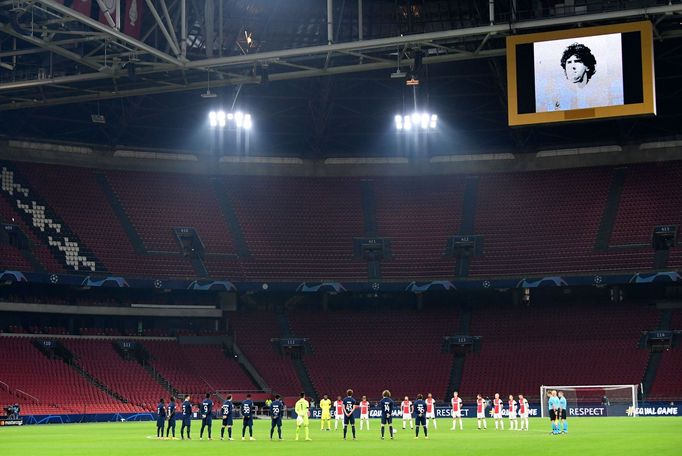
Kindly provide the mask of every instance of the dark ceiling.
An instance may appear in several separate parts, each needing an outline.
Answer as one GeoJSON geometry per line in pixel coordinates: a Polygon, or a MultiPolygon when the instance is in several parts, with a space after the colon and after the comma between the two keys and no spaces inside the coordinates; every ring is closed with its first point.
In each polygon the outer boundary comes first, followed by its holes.
{"type": "MultiPolygon", "coordinates": [[[[36,138],[107,145],[210,152],[220,154],[284,155],[310,158],[355,155],[369,156],[523,151],[600,144],[620,144],[682,135],[682,39],[678,38],[682,16],[672,15],[656,19],[657,33],[666,32],[666,38],[655,42],[656,83],[658,114],[655,118],[626,119],[512,129],[507,126],[506,65],[504,56],[471,59],[424,65],[419,75],[421,83],[416,89],[405,85],[405,80],[390,78],[394,68],[279,81],[249,83],[210,88],[218,97],[201,98],[206,89],[79,102],[53,106],[0,111],[0,134],[9,137],[36,138]],[[228,110],[233,106],[251,112],[255,122],[248,141],[237,144],[234,132],[225,132],[221,140],[207,126],[207,111],[221,107],[228,110]],[[439,114],[439,131],[417,142],[393,131],[393,115],[412,108],[415,96],[419,107],[439,114]],[[91,114],[104,114],[107,124],[93,124],[91,114]]],[[[236,55],[327,44],[326,4],[325,0],[224,0],[223,5],[224,22],[222,55],[236,55]],[[243,36],[252,35],[250,46],[243,36]]],[[[364,0],[364,40],[485,25],[489,22],[488,1],[364,0]]],[[[334,42],[357,41],[357,0],[334,0],[334,42]]],[[[515,20],[548,17],[556,13],[555,1],[517,0],[515,20]]],[[[189,59],[205,54],[203,25],[198,19],[190,29],[189,59]]],[[[668,2],[574,2],[599,11],[628,8],[668,2]]],[[[45,53],[21,56],[14,71],[28,71],[45,63],[45,53]]],[[[510,20],[510,1],[495,1],[497,20],[510,20]]],[[[0,52],[13,46],[13,37],[0,31],[0,52]]],[[[0,81],[16,80],[9,69],[0,67],[0,81]]],[[[483,49],[501,48],[503,40],[492,37],[483,49]]],[[[74,64],[50,53],[52,66],[74,64]]],[[[259,67],[240,69],[246,75],[259,76],[259,67]]],[[[384,58],[396,60],[397,52],[384,52],[384,58]]],[[[3,91],[0,95],[8,102],[13,93],[3,91]]],[[[143,27],[151,26],[151,17],[147,13],[143,27]]],[[[104,90],[95,85],[77,90],[104,90]]],[[[189,1],[196,9],[205,3],[189,1]]],[[[153,33],[147,40],[160,40],[153,33]]]]}

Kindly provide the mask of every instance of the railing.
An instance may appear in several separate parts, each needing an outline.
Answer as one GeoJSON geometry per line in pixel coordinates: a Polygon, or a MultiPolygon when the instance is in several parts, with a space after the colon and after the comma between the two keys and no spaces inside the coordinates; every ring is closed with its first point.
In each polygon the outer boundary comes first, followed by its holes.
{"type": "Polygon", "coordinates": [[[32,400],[35,404],[39,404],[40,403],[39,399],[32,395],[22,390],[18,389],[14,391],[16,394],[25,399],[32,400]]]}

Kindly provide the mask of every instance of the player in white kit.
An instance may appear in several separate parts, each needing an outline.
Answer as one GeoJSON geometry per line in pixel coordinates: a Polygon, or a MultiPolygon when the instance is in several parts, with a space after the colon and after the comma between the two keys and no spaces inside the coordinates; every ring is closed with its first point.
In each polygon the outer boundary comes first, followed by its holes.
{"type": "Polygon", "coordinates": [[[409,422],[410,429],[413,429],[413,425],[414,423],[412,417],[413,410],[412,403],[406,395],[401,403],[402,418],[403,424],[402,428],[406,430],[406,421],[409,422]]]}
{"type": "Polygon", "coordinates": [[[487,429],[487,422],[485,414],[486,400],[478,393],[476,402],[477,416],[477,426],[478,430],[481,430],[481,424],[483,424],[483,429],[487,429]]]}
{"type": "Polygon", "coordinates": [[[360,430],[363,430],[363,423],[366,423],[367,428],[368,432],[370,430],[369,419],[369,412],[370,404],[367,400],[366,396],[362,396],[362,400],[359,404],[360,412],[360,430]]]}
{"type": "Polygon", "coordinates": [[[495,425],[496,430],[499,429],[504,430],[504,423],[502,420],[502,416],[503,402],[500,398],[499,393],[495,393],[495,396],[493,400],[493,417],[495,425]]]}
{"type": "Polygon", "coordinates": [[[334,429],[337,430],[338,428],[338,424],[341,423],[343,429],[344,410],[343,403],[341,399],[341,396],[337,396],[337,400],[334,403],[335,416],[334,425],[334,429]]]}
{"type": "Polygon", "coordinates": [[[528,425],[529,407],[528,402],[522,394],[519,394],[518,398],[519,412],[519,417],[521,422],[520,425],[520,430],[528,431],[528,425]]]}
{"type": "Polygon", "coordinates": [[[435,399],[433,399],[432,395],[433,394],[429,393],[425,401],[427,408],[426,415],[427,423],[427,427],[430,420],[433,424],[434,429],[437,429],[437,423],[435,413],[435,399]]]}
{"type": "Polygon", "coordinates": [[[452,427],[451,430],[456,430],[456,420],[459,419],[459,424],[460,430],[463,430],[462,418],[462,414],[461,410],[462,406],[462,401],[459,397],[457,391],[455,391],[451,400],[452,427]]]}
{"type": "Polygon", "coordinates": [[[510,394],[508,404],[508,410],[510,422],[510,430],[519,430],[518,426],[517,415],[517,403],[515,399],[514,401],[514,396],[510,394]]]}

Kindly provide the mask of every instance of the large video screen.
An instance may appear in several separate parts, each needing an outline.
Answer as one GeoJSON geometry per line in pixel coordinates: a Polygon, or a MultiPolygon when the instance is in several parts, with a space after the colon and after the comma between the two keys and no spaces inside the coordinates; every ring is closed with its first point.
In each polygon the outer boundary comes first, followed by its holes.
{"type": "Polygon", "coordinates": [[[636,115],[655,114],[654,78],[651,23],[645,21],[635,23],[515,36],[507,38],[508,83],[509,91],[509,126],[636,115]]]}

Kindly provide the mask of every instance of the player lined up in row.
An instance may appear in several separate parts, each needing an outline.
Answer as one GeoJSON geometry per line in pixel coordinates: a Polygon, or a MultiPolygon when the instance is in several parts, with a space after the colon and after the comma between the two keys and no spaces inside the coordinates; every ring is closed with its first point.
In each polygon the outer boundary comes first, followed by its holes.
{"type": "MultiPolygon", "coordinates": [[[[392,421],[394,409],[402,412],[402,428],[406,429],[408,423],[418,439],[421,426],[427,439],[429,423],[437,430],[436,411],[436,401],[429,392],[426,399],[419,393],[413,403],[406,395],[398,408],[387,389],[382,394],[382,399],[375,404],[379,408],[381,421],[381,439],[385,434],[385,426],[389,425],[389,436],[393,439],[395,432],[392,421]]],[[[342,400],[339,395],[334,403],[335,431],[340,420],[343,426],[343,439],[347,438],[348,427],[352,432],[352,438],[356,439],[355,410],[360,409],[360,430],[365,424],[370,429],[369,414],[370,403],[364,395],[359,402],[353,396],[353,392],[350,388],[342,400]]],[[[172,397],[167,405],[162,397],[157,407],[157,438],[175,438],[176,422],[176,400],[172,397]]],[[[518,396],[518,402],[509,394],[508,413],[510,421],[510,430],[528,430],[529,405],[523,395],[518,396]]],[[[214,418],[214,404],[208,392],[198,408],[201,419],[200,441],[206,430],[208,439],[212,440],[212,422],[214,418]]],[[[246,438],[247,429],[251,440],[256,440],[253,436],[253,421],[255,413],[255,407],[250,394],[246,394],[246,399],[238,406],[242,417],[242,441],[246,438]]],[[[305,398],[305,394],[301,393],[295,407],[297,418],[296,440],[298,440],[300,428],[304,428],[306,440],[310,440],[309,431],[310,404],[305,398]]],[[[232,431],[236,406],[229,394],[218,412],[222,418],[221,441],[227,428],[229,440],[233,440],[232,431]]],[[[282,439],[282,420],[285,414],[285,406],[278,394],[270,405],[271,428],[270,433],[271,440],[276,429],[279,439],[282,439]]],[[[180,413],[182,421],[181,439],[191,439],[191,430],[193,407],[190,395],[184,397],[180,413]]],[[[460,430],[463,430],[462,413],[462,400],[455,391],[451,400],[452,430],[456,430],[458,420],[460,430]]],[[[331,431],[332,409],[331,401],[326,394],[320,402],[321,412],[321,430],[331,431]]],[[[505,430],[502,418],[504,403],[497,392],[492,402],[491,413],[495,423],[495,428],[505,430]]],[[[486,410],[490,402],[479,394],[476,400],[478,430],[487,429],[486,410]]]]}

